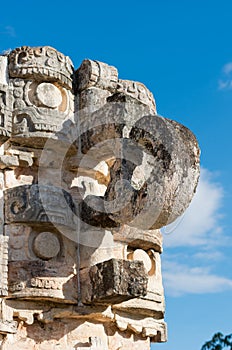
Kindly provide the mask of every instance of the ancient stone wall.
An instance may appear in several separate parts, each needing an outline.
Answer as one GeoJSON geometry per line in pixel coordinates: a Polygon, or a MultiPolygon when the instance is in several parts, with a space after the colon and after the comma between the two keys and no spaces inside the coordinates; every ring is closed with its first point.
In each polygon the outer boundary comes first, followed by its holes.
{"type": "Polygon", "coordinates": [[[75,72],[70,58],[50,47],[20,47],[0,57],[0,278],[0,350],[88,349],[103,350],[149,350],[151,342],[163,342],[167,339],[164,318],[165,308],[161,269],[162,238],[159,228],[172,222],[186,210],[196,189],[199,173],[199,149],[195,137],[187,128],[176,122],[157,115],[154,97],[148,89],[141,83],[119,79],[117,69],[102,62],[85,60],[75,72]]]}

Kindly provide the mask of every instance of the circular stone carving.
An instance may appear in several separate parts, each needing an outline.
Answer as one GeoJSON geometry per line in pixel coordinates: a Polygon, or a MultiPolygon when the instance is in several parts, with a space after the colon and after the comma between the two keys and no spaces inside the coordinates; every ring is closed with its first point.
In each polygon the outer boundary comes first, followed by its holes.
{"type": "Polygon", "coordinates": [[[47,107],[54,108],[58,107],[61,104],[62,100],[62,95],[60,91],[56,86],[51,83],[42,83],[40,84],[39,84],[36,91],[37,93],[37,97],[40,102],[47,107]]]}
{"type": "Polygon", "coordinates": [[[25,202],[21,199],[18,199],[16,200],[12,203],[10,209],[11,207],[11,212],[16,215],[19,214],[20,214],[25,210],[26,206],[25,202]]]}
{"type": "Polygon", "coordinates": [[[34,251],[37,256],[42,259],[47,260],[48,260],[54,257],[59,253],[60,249],[60,243],[58,238],[54,233],[48,232],[42,232],[35,238],[34,243],[34,251]]]}
{"type": "Polygon", "coordinates": [[[144,265],[145,268],[148,273],[151,270],[152,266],[152,262],[150,257],[149,256],[144,250],[140,249],[136,249],[133,253],[133,260],[138,260],[143,261],[144,265]]]}

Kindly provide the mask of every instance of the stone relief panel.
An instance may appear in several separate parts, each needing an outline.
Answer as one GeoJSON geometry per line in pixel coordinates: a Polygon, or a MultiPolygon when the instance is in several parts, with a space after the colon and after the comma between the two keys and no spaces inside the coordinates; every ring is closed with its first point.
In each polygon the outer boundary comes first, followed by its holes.
{"type": "Polygon", "coordinates": [[[55,82],[59,82],[68,89],[72,89],[73,83],[72,75],[73,73],[73,65],[69,57],[64,55],[53,48],[48,46],[40,47],[32,47],[24,46],[11,51],[9,55],[9,73],[10,77],[16,78],[31,78],[42,81],[55,82]]]}
{"type": "Polygon", "coordinates": [[[69,193],[57,187],[51,186],[32,184],[34,185],[28,185],[20,186],[5,190],[5,212],[6,222],[23,223],[28,223],[36,225],[43,223],[43,227],[48,226],[55,225],[63,227],[67,226],[70,230],[76,230],[75,215],[75,206],[69,193]]]}
{"type": "Polygon", "coordinates": [[[6,227],[6,234],[9,239],[9,274],[8,279],[10,296],[14,298],[23,298],[30,299],[39,298],[65,302],[70,303],[77,303],[77,286],[76,271],[77,267],[76,250],[76,244],[60,234],[57,230],[49,231],[43,231],[43,226],[39,227],[32,227],[24,224],[8,224],[6,227]]]}
{"type": "Polygon", "coordinates": [[[13,103],[13,134],[14,140],[22,144],[30,144],[38,147],[42,147],[48,137],[58,138],[56,133],[61,132],[62,136],[64,132],[65,124],[73,123],[74,103],[74,97],[72,91],[72,84],[73,66],[70,59],[52,48],[48,47],[28,48],[30,47],[22,47],[12,51],[9,56],[9,65],[10,87],[13,103]]]}
{"type": "Polygon", "coordinates": [[[197,184],[199,173],[199,150],[195,136],[190,131],[180,124],[157,115],[155,100],[151,92],[142,83],[119,79],[117,69],[105,63],[88,59],[83,61],[79,69],[74,72],[71,60],[51,47],[30,47],[24,46],[0,57],[0,185],[0,346],[3,339],[4,350],[25,348],[39,350],[56,347],[63,350],[88,348],[97,350],[140,349],[149,350],[151,341],[160,342],[166,341],[165,309],[161,270],[162,237],[159,228],[180,216],[190,203],[197,184]]]}

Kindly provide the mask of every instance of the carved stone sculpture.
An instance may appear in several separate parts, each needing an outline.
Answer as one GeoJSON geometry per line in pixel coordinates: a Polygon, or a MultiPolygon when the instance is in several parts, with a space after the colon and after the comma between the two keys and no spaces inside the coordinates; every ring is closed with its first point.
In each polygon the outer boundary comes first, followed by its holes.
{"type": "Polygon", "coordinates": [[[85,60],[75,72],[70,58],[50,47],[28,47],[24,46],[0,57],[0,315],[0,350],[86,349],[105,350],[149,350],[151,342],[166,342],[165,309],[161,270],[162,236],[159,229],[172,222],[185,211],[191,201],[197,185],[199,174],[199,148],[194,135],[181,124],[157,115],[155,100],[151,92],[141,83],[119,79],[117,69],[102,62],[85,60]]]}

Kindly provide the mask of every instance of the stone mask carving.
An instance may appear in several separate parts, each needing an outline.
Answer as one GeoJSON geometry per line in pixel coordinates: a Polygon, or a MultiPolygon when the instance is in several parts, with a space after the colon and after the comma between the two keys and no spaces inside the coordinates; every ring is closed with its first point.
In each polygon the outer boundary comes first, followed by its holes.
{"type": "Polygon", "coordinates": [[[0,139],[1,143],[0,168],[1,195],[0,270],[0,348],[5,349],[21,349],[24,343],[38,350],[42,349],[46,341],[49,347],[60,346],[61,350],[82,348],[112,350],[129,348],[138,349],[149,349],[150,341],[166,341],[166,326],[164,320],[164,297],[161,272],[160,254],[162,250],[162,238],[159,229],[172,222],[184,212],[191,201],[197,185],[199,174],[199,148],[195,137],[190,130],[177,122],[157,115],[155,100],[151,92],[141,83],[119,79],[117,69],[104,63],[85,59],[76,72],[70,59],[51,47],[29,47],[23,46],[0,58],[0,139]],[[39,328],[42,324],[48,333],[45,340],[39,328]],[[7,334],[13,334],[9,340],[7,334]]]}

